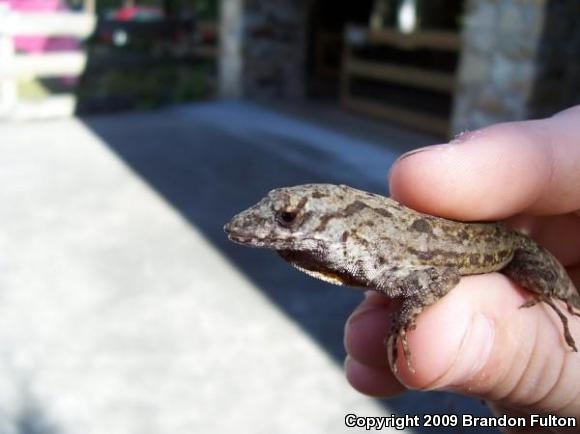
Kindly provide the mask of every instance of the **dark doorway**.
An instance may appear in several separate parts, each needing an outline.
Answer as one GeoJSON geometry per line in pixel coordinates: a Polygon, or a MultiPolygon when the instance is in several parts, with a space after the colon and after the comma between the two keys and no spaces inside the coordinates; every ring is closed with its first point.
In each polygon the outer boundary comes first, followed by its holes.
{"type": "Polygon", "coordinates": [[[311,99],[339,102],[342,108],[362,113],[372,117],[384,119],[402,125],[443,136],[448,134],[455,87],[456,70],[461,49],[461,29],[464,0],[369,0],[340,4],[326,0],[318,0],[312,4],[309,17],[306,82],[307,96],[311,99]]]}
{"type": "Polygon", "coordinates": [[[306,77],[307,83],[307,94],[309,98],[334,100],[338,100],[341,59],[343,50],[344,30],[346,23],[355,23],[363,25],[367,25],[373,6],[374,0],[362,0],[355,2],[338,2],[327,0],[317,0],[312,3],[308,16],[307,73],[306,77]]]}

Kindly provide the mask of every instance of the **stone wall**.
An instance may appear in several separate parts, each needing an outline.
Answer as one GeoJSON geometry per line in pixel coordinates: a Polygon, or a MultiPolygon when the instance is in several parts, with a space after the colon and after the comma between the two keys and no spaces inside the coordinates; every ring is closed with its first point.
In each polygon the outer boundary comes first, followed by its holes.
{"type": "Polygon", "coordinates": [[[536,71],[536,59],[544,23],[544,11],[546,0],[467,0],[464,18],[463,45],[457,80],[452,128],[455,133],[482,127],[493,123],[527,118],[528,104],[532,94],[536,71]]]}
{"type": "Polygon", "coordinates": [[[580,1],[576,0],[558,1],[553,0],[548,3],[546,11],[544,29],[537,57],[537,68],[535,84],[529,103],[528,114],[532,117],[545,117],[563,109],[580,103],[580,26],[578,22],[580,15],[580,1]]]}
{"type": "MultiPolygon", "coordinates": [[[[461,58],[459,65],[451,125],[454,133],[475,129],[499,122],[545,116],[580,102],[580,27],[577,22],[580,15],[580,0],[465,0],[461,58]]],[[[221,36],[222,40],[221,71],[222,95],[230,97],[247,97],[252,99],[299,100],[305,98],[308,15],[314,0],[221,0],[222,7],[221,36]]]]}
{"type": "Polygon", "coordinates": [[[305,93],[305,78],[306,40],[308,0],[245,0],[244,7],[243,81],[243,90],[244,96],[260,99],[281,98],[287,100],[294,100],[303,98],[305,93]]]}
{"type": "Polygon", "coordinates": [[[577,23],[580,12],[580,2],[574,0],[467,0],[463,34],[463,49],[458,74],[458,82],[455,98],[452,128],[455,133],[483,127],[497,122],[535,118],[549,115],[580,102],[580,27],[577,23]]]}

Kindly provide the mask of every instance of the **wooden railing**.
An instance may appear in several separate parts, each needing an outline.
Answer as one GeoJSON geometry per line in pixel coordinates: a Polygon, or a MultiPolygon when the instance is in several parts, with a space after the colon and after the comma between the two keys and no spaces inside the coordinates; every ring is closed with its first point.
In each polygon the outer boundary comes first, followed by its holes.
{"type": "Polygon", "coordinates": [[[342,107],[389,120],[422,130],[445,136],[449,131],[449,119],[374,98],[358,96],[352,92],[352,80],[363,78],[380,83],[387,83],[446,94],[452,97],[455,86],[455,73],[446,72],[385,61],[369,60],[358,57],[354,52],[356,48],[364,45],[387,46],[400,50],[411,51],[419,49],[448,52],[458,52],[460,48],[460,39],[457,32],[429,30],[408,34],[404,34],[389,28],[374,30],[359,26],[350,25],[345,32],[345,45],[341,75],[340,97],[342,107]]]}
{"type": "Polygon", "coordinates": [[[47,52],[40,54],[16,53],[13,38],[20,35],[49,37],[56,36],[68,36],[82,39],[87,37],[94,31],[97,17],[91,12],[92,7],[87,7],[84,12],[77,13],[61,11],[37,13],[23,13],[0,7],[0,120],[17,120],[62,117],[74,115],[76,100],[73,94],[60,95],[31,100],[22,99],[18,94],[18,82],[23,79],[38,78],[79,76],[84,70],[87,60],[86,55],[83,51],[65,52],[47,52]]]}

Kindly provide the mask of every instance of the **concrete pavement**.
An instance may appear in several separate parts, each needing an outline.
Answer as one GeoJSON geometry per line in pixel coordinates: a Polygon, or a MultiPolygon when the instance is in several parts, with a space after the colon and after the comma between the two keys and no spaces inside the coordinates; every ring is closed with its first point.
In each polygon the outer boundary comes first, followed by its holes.
{"type": "Polygon", "coordinates": [[[231,215],[253,202],[271,187],[307,182],[343,182],[382,193],[386,170],[397,154],[386,145],[247,103],[223,103],[185,106],[152,113],[112,115],[88,119],[0,125],[0,378],[0,433],[242,433],[353,432],[343,425],[346,413],[368,416],[461,412],[488,414],[480,402],[443,394],[410,393],[396,400],[380,401],[361,396],[347,385],[342,372],[342,328],[347,315],[361,297],[357,292],[320,283],[293,270],[269,252],[250,250],[228,243],[220,228],[231,215]]]}

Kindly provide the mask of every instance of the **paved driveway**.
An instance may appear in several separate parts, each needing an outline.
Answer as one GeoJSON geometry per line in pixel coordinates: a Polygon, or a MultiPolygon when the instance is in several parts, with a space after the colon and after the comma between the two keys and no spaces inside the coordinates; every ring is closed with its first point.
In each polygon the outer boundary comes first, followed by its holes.
{"type": "Polygon", "coordinates": [[[79,120],[0,125],[0,433],[140,433],[322,433],[353,432],[343,425],[346,413],[370,416],[460,412],[487,414],[481,403],[444,394],[409,393],[395,400],[381,401],[363,397],[348,386],[342,374],[342,330],[345,318],[361,297],[357,292],[315,281],[291,269],[272,253],[247,249],[227,243],[221,228],[229,217],[273,187],[304,182],[342,182],[384,193],[385,172],[402,146],[414,137],[401,132],[386,143],[326,126],[247,103],[224,102],[182,107],[146,114],[123,114],[79,120]]]}

